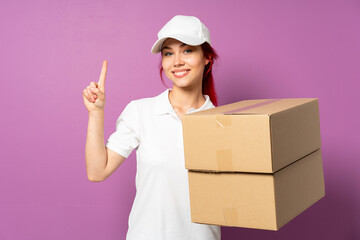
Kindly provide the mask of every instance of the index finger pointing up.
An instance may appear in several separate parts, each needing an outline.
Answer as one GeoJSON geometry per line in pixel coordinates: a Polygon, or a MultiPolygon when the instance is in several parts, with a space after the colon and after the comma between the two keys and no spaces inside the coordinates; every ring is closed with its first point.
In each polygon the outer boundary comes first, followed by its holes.
{"type": "Polygon", "coordinates": [[[99,90],[104,91],[105,89],[105,80],[107,71],[107,67],[108,63],[107,60],[104,60],[103,63],[100,76],[98,83],[99,90]]]}

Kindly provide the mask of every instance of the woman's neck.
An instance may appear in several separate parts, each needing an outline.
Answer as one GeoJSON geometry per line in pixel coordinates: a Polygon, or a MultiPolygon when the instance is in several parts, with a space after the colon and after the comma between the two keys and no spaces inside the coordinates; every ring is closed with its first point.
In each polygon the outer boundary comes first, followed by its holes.
{"type": "Polygon", "coordinates": [[[197,109],[201,107],[205,102],[205,99],[202,93],[202,91],[201,87],[196,89],[191,89],[187,90],[173,86],[172,90],[169,91],[169,100],[175,111],[176,111],[180,118],[191,108],[197,109]]]}

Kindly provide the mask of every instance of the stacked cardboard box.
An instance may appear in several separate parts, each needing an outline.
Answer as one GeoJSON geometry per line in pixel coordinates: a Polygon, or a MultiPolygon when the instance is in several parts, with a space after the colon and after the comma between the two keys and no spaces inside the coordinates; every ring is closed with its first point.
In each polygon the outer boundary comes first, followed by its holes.
{"type": "Polygon", "coordinates": [[[186,115],[182,118],[185,155],[185,166],[188,170],[192,221],[197,223],[277,230],[325,195],[321,151],[320,128],[318,98],[290,98],[288,99],[271,99],[247,100],[207,110],[186,115]]]}

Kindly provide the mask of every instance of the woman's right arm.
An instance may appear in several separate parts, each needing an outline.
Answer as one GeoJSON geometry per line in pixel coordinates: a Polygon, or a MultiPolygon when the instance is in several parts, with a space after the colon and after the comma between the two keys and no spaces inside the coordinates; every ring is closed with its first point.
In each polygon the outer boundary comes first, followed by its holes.
{"type": "Polygon", "coordinates": [[[92,82],[90,84],[87,88],[83,90],[83,95],[84,103],[89,113],[89,117],[85,150],[86,167],[88,179],[91,181],[103,181],[113,173],[121,164],[126,158],[105,147],[104,138],[104,117],[105,95],[105,81],[107,69],[107,61],[105,60],[102,67],[100,78],[98,83],[92,82]]]}

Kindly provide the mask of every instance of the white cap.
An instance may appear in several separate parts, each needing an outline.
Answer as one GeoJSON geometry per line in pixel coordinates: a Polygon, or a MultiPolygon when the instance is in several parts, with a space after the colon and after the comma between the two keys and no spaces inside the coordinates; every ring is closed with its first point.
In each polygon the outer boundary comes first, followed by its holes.
{"type": "Polygon", "coordinates": [[[205,42],[207,42],[211,45],[210,37],[210,33],[206,26],[197,18],[192,16],[177,15],[168,22],[165,25],[158,33],[158,39],[153,46],[151,50],[152,54],[160,53],[163,42],[168,38],[173,38],[178,40],[186,44],[194,46],[200,45],[205,42]]]}

